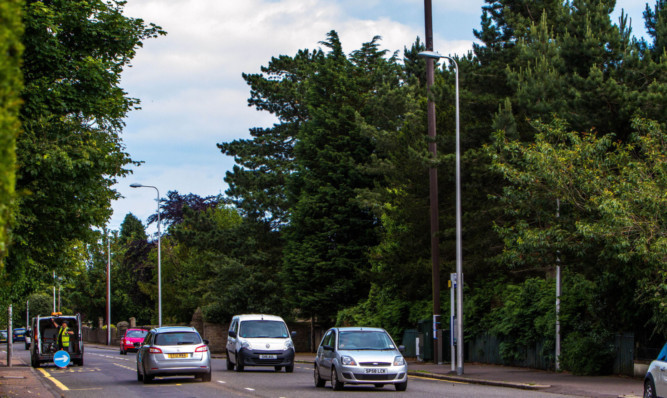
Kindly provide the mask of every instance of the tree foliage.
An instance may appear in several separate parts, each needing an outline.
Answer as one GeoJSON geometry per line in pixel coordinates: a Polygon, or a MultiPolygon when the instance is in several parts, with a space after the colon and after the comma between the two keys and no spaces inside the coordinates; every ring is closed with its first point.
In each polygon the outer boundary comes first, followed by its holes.
{"type": "Polygon", "coordinates": [[[90,227],[103,227],[111,213],[110,202],[119,195],[112,187],[116,180],[129,172],[126,167],[133,162],[124,150],[120,136],[126,114],[137,106],[138,100],[129,98],[120,86],[120,73],[129,63],[144,40],[164,33],[159,27],[122,15],[124,2],[114,0],[72,1],[64,0],[44,1],[27,0],[24,7],[23,66],[24,87],[21,96],[24,102],[20,114],[23,132],[17,141],[17,178],[18,208],[13,235],[13,244],[7,262],[7,273],[13,278],[12,290],[2,292],[18,297],[37,287],[42,275],[55,268],[60,275],[67,272],[67,253],[76,242],[93,242],[96,238],[90,227]]]}

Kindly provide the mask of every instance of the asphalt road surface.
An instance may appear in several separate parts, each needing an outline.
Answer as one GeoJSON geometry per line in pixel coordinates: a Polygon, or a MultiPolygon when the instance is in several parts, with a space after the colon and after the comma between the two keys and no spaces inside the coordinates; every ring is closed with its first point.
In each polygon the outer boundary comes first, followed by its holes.
{"type": "MultiPolygon", "coordinates": [[[[117,350],[102,349],[88,346],[86,350],[84,367],[72,366],[62,370],[52,365],[46,365],[38,369],[39,376],[48,378],[48,382],[59,396],[76,398],[83,397],[157,397],[161,398],[180,397],[283,397],[287,398],[351,396],[360,397],[379,397],[386,393],[393,397],[519,397],[536,397],[553,398],[565,396],[540,392],[450,382],[410,376],[407,392],[397,392],[391,384],[378,389],[372,386],[346,386],[342,392],[333,391],[329,383],[323,388],[314,388],[312,364],[297,363],[293,373],[277,372],[271,367],[248,367],[245,372],[226,371],[225,359],[212,359],[213,373],[211,382],[202,382],[192,377],[173,377],[157,378],[152,383],[147,385],[137,381],[135,353],[121,356],[117,350]]],[[[15,355],[28,362],[28,351],[15,350],[15,355]]]]}

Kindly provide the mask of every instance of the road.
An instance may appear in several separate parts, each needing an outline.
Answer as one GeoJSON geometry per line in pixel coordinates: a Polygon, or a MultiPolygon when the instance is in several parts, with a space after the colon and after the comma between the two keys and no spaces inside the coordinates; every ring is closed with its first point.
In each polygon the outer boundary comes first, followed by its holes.
{"type": "MultiPolygon", "coordinates": [[[[213,359],[213,377],[211,382],[202,382],[190,377],[157,378],[153,383],[146,385],[136,380],[136,359],[133,353],[123,356],[116,350],[103,349],[87,346],[84,367],[71,366],[66,369],[60,369],[52,365],[44,366],[37,371],[42,377],[46,377],[58,395],[69,398],[113,396],[132,397],[236,397],[330,397],[354,394],[355,397],[376,397],[383,392],[393,397],[406,396],[413,397],[505,397],[556,398],[565,396],[540,392],[450,382],[410,376],[408,390],[404,393],[396,392],[392,386],[386,386],[382,389],[365,386],[346,386],[342,393],[333,391],[328,382],[325,388],[314,388],[312,364],[296,363],[294,373],[276,372],[271,368],[248,368],[242,373],[226,370],[224,359],[213,359]]],[[[15,355],[28,362],[28,351],[16,350],[15,355]]]]}

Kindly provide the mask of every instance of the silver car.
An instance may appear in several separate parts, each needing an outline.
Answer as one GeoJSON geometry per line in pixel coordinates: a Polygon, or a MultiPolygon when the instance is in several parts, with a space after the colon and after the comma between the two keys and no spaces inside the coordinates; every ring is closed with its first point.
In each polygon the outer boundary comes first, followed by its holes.
{"type": "Polygon", "coordinates": [[[356,327],[330,328],[324,336],[318,348],[317,354],[314,365],[314,381],[316,387],[324,387],[327,380],[331,383],[333,390],[341,390],[345,384],[366,384],[381,388],[386,384],[394,384],[397,391],[406,391],[408,379],[407,370],[407,364],[401,352],[403,347],[397,347],[391,337],[384,329],[378,328],[356,327]]]}
{"type": "Polygon", "coordinates": [[[656,360],[652,361],[644,380],[644,392],[643,396],[646,398],[654,398],[667,396],[667,344],[665,344],[662,349],[656,360]]]}
{"type": "Polygon", "coordinates": [[[161,327],[150,330],[142,343],[136,343],[137,349],[137,380],[148,384],[157,376],[193,375],[205,382],[211,381],[211,368],[210,353],[207,340],[203,340],[195,328],[191,327],[161,327]]]}

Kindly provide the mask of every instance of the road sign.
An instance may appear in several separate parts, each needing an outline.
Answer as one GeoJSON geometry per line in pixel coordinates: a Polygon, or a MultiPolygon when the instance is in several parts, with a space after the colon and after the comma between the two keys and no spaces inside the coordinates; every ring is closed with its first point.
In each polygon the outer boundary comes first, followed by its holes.
{"type": "Polygon", "coordinates": [[[69,365],[70,361],[70,357],[69,353],[63,350],[60,350],[55,353],[53,358],[55,365],[59,367],[59,368],[63,368],[69,365]]]}

